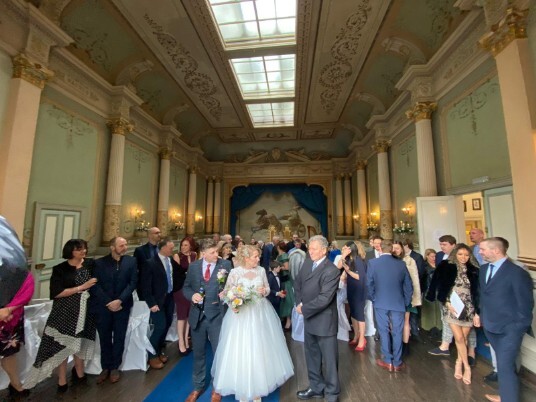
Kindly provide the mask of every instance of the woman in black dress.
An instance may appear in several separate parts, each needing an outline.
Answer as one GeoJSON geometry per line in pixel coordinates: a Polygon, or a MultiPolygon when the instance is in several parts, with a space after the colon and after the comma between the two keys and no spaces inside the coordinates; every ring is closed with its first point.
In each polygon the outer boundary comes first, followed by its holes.
{"type": "Polygon", "coordinates": [[[53,267],[53,271],[50,281],[50,296],[53,301],[53,305],[45,327],[34,364],[25,383],[25,387],[30,388],[51,375],[53,370],[58,366],[58,392],[67,392],[67,360],[70,355],[74,355],[74,366],[72,370],[72,382],[76,383],[86,380],[84,372],[84,360],[93,358],[96,332],[96,327],[91,315],[87,314],[87,304],[89,297],[89,289],[98,281],[92,277],[94,261],[90,259],[85,259],[87,251],[87,241],[80,239],[70,239],[63,247],[63,257],[67,260],[53,267]]]}
{"type": "Polygon", "coordinates": [[[350,341],[350,345],[356,345],[355,350],[359,352],[365,349],[367,342],[365,336],[365,308],[367,291],[366,290],[366,272],[365,251],[362,245],[353,241],[349,241],[341,248],[341,258],[338,259],[337,266],[344,269],[347,275],[347,297],[350,310],[351,319],[354,330],[354,338],[350,341]]]}

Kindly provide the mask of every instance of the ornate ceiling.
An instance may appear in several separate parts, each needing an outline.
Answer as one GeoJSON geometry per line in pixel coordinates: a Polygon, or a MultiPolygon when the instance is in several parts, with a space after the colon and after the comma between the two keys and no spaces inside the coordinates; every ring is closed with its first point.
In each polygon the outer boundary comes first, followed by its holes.
{"type": "MultiPolygon", "coordinates": [[[[137,0],[62,0],[58,1],[43,1],[44,6],[53,3],[62,11],[58,23],[75,41],[68,49],[92,70],[113,85],[127,85],[144,100],[143,109],[161,123],[174,125],[182,134],[181,139],[193,147],[199,147],[209,161],[238,162],[256,160],[259,155],[271,155],[275,147],[289,159],[317,160],[346,157],[352,146],[365,143],[370,133],[366,125],[372,115],[384,113],[399,95],[395,85],[409,65],[426,63],[464,18],[464,13],[454,7],[455,0],[297,0],[296,44],[278,51],[296,52],[295,126],[276,128],[254,128],[229,63],[229,51],[240,57],[240,50],[225,51],[206,0],[160,0],[156,2],[137,0]]],[[[259,48],[258,55],[266,55],[275,50],[259,48]]]]}

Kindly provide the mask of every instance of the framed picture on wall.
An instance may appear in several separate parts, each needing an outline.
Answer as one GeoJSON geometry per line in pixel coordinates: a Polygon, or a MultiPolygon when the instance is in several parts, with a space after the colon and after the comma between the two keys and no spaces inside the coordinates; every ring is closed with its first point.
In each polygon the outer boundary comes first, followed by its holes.
{"type": "Polygon", "coordinates": [[[472,199],[472,206],[473,210],[481,210],[481,199],[479,198],[475,198],[477,199],[472,199]]]}

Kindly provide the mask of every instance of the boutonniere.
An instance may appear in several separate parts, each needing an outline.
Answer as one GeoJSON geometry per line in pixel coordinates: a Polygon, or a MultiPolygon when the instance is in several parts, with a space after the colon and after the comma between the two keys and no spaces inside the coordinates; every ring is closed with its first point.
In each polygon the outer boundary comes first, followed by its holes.
{"type": "Polygon", "coordinates": [[[226,269],[222,268],[223,269],[219,269],[217,273],[217,280],[220,287],[221,289],[224,286],[228,275],[228,271],[226,269]]]}

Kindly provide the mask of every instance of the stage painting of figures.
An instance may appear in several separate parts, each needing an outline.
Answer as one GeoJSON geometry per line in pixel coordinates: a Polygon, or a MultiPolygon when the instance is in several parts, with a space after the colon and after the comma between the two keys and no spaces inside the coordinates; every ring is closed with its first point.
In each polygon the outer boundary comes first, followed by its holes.
{"type": "Polygon", "coordinates": [[[306,210],[299,206],[293,195],[289,192],[284,192],[276,194],[270,192],[266,192],[252,205],[238,212],[237,229],[236,233],[241,235],[247,241],[252,237],[258,240],[262,240],[266,242],[271,240],[270,231],[271,226],[275,230],[271,235],[277,235],[286,240],[290,240],[293,233],[297,233],[300,238],[307,239],[316,234],[321,234],[320,223],[306,210]]]}

